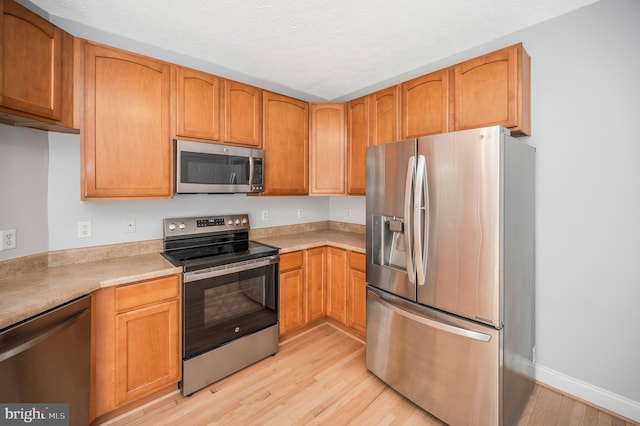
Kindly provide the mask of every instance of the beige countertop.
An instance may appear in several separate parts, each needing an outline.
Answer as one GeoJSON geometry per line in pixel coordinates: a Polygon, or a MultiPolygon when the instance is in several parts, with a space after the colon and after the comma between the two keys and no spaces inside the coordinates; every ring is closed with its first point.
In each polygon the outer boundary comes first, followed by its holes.
{"type": "MultiPolygon", "coordinates": [[[[4,328],[101,288],[155,278],[182,272],[182,268],[176,267],[169,262],[158,252],[153,253],[135,254],[102,260],[83,261],[55,266],[35,267],[31,270],[14,273],[5,273],[0,279],[0,329],[4,328]]],[[[258,236],[252,239],[279,248],[282,253],[328,245],[358,252],[365,253],[365,234],[331,229],[324,229],[284,235],[268,236],[258,236]]],[[[75,250],[70,255],[87,258],[86,253],[77,253],[83,250],[75,250]]]]}
{"type": "Polygon", "coordinates": [[[104,260],[79,263],[36,269],[31,272],[23,272],[6,276],[0,278],[0,329],[4,328],[28,318],[104,287],[150,279],[182,272],[182,268],[174,266],[158,253],[151,253],[104,260]]]}
{"type": "Polygon", "coordinates": [[[280,253],[284,253],[326,245],[330,245],[336,247],[363,253],[365,253],[365,234],[328,229],[315,231],[259,238],[255,238],[256,241],[280,248],[280,253]]]}

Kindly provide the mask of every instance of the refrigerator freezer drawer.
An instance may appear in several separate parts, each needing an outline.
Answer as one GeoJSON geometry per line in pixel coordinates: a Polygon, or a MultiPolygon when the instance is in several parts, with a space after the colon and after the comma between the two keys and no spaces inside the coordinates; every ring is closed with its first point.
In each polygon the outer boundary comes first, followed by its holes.
{"type": "Polygon", "coordinates": [[[502,331],[487,327],[433,310],[368,287],[367,298],[367,335],[366,360],[367,368],[400,393],[433,415],[451,425],[502,425],[500,404],[502,388],[500,377],[500,354],[502,331]]]}

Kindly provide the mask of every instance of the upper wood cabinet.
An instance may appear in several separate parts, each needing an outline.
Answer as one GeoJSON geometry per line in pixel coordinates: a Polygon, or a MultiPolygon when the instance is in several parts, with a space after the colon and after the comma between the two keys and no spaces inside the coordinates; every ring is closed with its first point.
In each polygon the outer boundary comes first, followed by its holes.
{"type": "Polygon", "coordinates": [[[262,195],[308,195],[308,168],[309,108],[308,103],[264,90],[263,97],[263,145],[265,152],[265,191],[262,195]]]}
{"type": "Polygon", "coordinates": [[[450,69],[445,69],[402,83],[402,139],[449,132],[450,84],[450,69]]]}
{"type": "Polygon", "coordinates": [[[172,194],[171,176],[170,97],[170,65],[161,61],[112,48],[87,42],[85,46],[84,123],[81,154],[82,158],[82,198],[169,198],[172,194]]]}
{"type": "Polygon", "coordinates": [[[221,111],[221,79],[211,74],[176,66],[176,75],[175,88],[176,96],[175,100],[176,128],[176,135],[180,137],[186,137],[202,139],[210,141],[220,141],[222,136],[221,129],[222,116],[221,111]]]}
{"type": "Polygon", "coordinates": [[[346,150],[345,127],[345,103],[311,103],[310,108],[310,152],[309,156],[310,182],[310,188],[309,193],[313,195],[346,195],[346,150]]]}
{"type": "Polygon", "coordinates": [[[377,145],[400,140],[401,136],[400,127],[400,118],[401,114],[400,99],[400,85],[396,85],[376,92],[371,95],[371,136],[370,145],[377,145]]]}
{"type": "Polygon", "coordinates": [[[224,138],[225,142],[256,147],[262,147],[261,133],[262,101],[262,90],[258,88],[244,84],[229,80],[224,80],[224,138]]]}
{"type": "Polygon", "coordinates": [[[530,125],[530,58],[521,43],[517,44],[459,64],[453,67],[454,82],[454,130],[460,130],[495,125],[500,125],[510,129],[512,133],[529,135],[531,131],[530,125]]]}
{"type": "Polygon", "coordinates": [[[370,106],[371,96],[364,96],[347,103],[347,193],[350,195],[364,195],[366,191],[366,148],[368,147],[370,139],[370,106]]]}
{"type": "Polygon", "coordinates": [[[33,120],[54,124],[53,127],[41,126],[47,130],[58,130],[55,126],[73,127],[73,37],[39,16],[11,0],[0,0],[0,111],[4,112],[0,118],[10,124],[19,124],[25,126],[40,128],[33,120]],[[20,120],[21,116],[32,120],[20,120]]]}

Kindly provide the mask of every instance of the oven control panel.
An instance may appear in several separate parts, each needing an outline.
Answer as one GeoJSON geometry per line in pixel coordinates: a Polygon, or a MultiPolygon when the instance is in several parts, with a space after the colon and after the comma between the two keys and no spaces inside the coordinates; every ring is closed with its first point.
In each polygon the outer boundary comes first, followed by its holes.
{"type": "Polygon", "coordinates": [[[164,219],[164,236],[183,235],[194,235],[208,233],[242,230],[249,230],[250,227],[248,214],[237,214],[233,215],[178,218],[174,218],[164,219]]]}

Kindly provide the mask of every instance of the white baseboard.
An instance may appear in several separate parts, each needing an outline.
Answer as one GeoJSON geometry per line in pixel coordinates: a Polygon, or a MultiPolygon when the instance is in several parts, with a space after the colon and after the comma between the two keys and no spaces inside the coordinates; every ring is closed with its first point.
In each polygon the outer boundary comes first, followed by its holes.
{"type": "Polygon", "coordinates": [[[589,403],[634,421],[640,422],[640,402],[636,401],[592,385],[559,372],[543,366],[536,364],[535,369],[535,379],[540,382],[566,393],[574,396],[589,403]]]}

